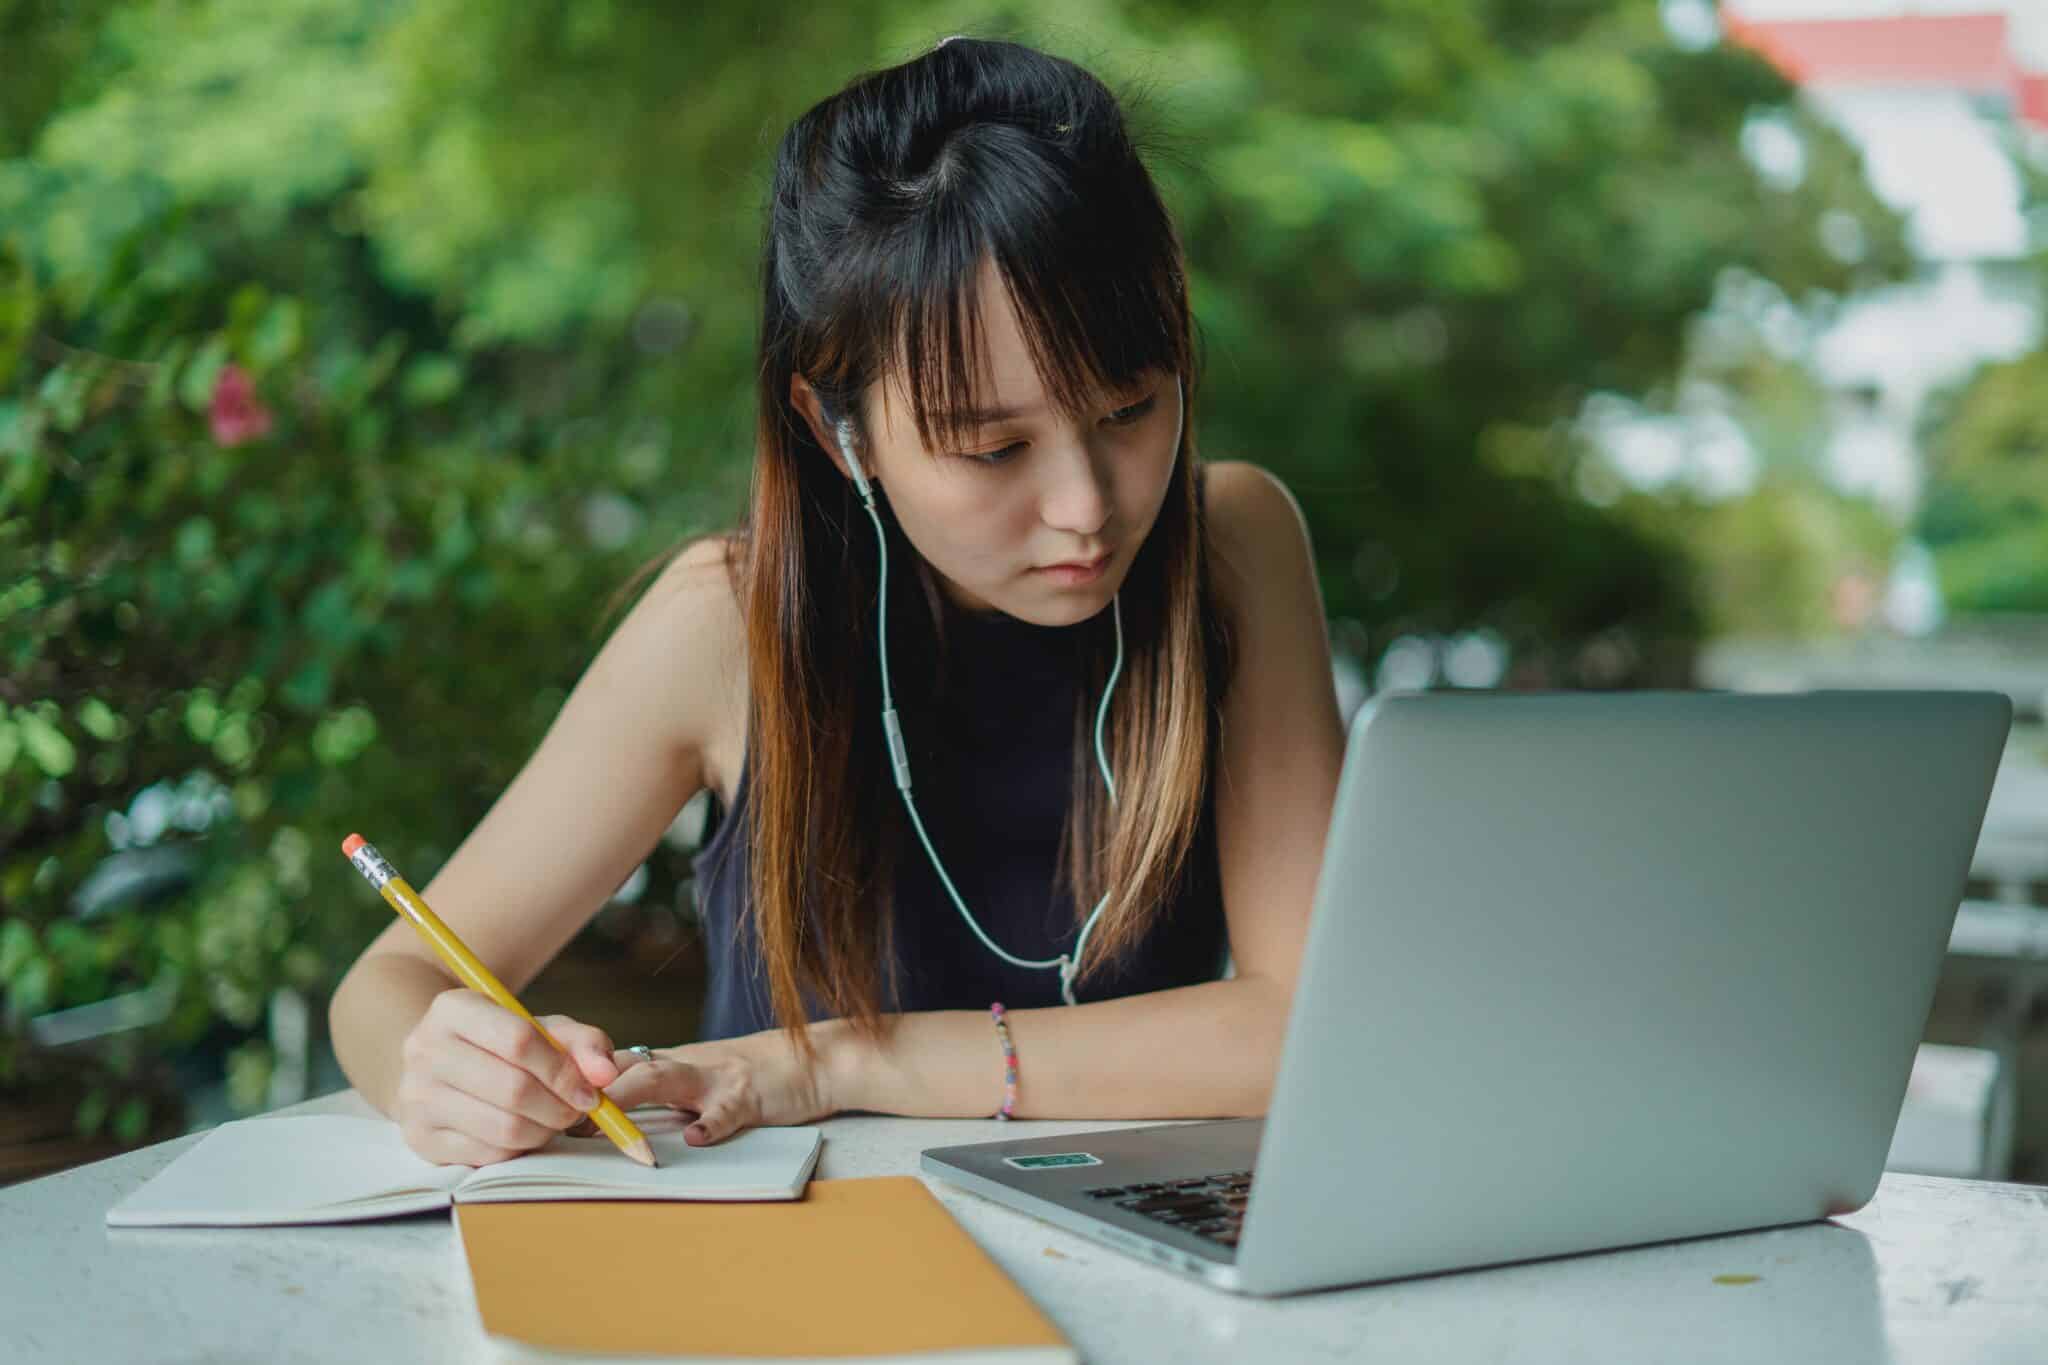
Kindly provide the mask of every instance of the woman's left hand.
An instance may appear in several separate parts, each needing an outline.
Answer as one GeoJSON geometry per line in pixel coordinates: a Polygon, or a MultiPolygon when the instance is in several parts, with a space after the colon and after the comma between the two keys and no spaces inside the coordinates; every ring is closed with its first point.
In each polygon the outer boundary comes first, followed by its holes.
{"type": "MultiPolygon", "coordinates": [[[[808,1068],[785,1032],[776,1029],[730,1039],[653,1050],[651,1061],[632,1051],[614,1051],[613,1059],[622,1072],[604,1091],[623,1111],[643,1106],[667,1106],[691,1119],[684,1138],[691,1146],[711,1145],[750,1127],[796,1125],[817,1121],[837,1111],[826,1085],[822,1038],[815,1027],[812,1036],[822,1049],[817,1061],[808,1068]]],[[[578,1137],[597,1132],[588,1119],[569,1133],[578,1137]]]]}

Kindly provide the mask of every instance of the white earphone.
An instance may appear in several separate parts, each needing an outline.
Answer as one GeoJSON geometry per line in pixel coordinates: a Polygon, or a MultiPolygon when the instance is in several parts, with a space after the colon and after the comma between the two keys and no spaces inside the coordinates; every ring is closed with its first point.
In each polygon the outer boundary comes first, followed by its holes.
{"type": "MultiPolygon", "coordinates": [[[[857,442],[854,424],[848,416],[833,421],[834,432],[856,489],[876,530],[880,560],[877,606],[877,644],[882,691],[882,720],[897,786],[913,826],[940,881],[971,931],[996,957],[1021,968],[1059,971],[1063,1001],[1074,1005],[1073,980],[1088,937],[1108,902],[1107,893],[1085,920],[1071,953],[1045,960],[1024,959],[1006,951],[991,940],[968,909],[937,854],[924,827],[913,798],[909,761],[894,703],[889,671],[886,627],[888,563],[886,536],[874,502],[874,493],[855,448],[857,442]]],[[[1119,592],[1112,600],[1116,647],[1114,663],[1098,709],[1095,730],[1096,759],[1113,807],[1117,796],[1102,740],[1108,709],[1123,664],[1123,637],[1119,592]]],[[[1184,391],[1176,374],[1178,412],[1174,447],[1177,457],[1184,426],[1184,391]]]]}

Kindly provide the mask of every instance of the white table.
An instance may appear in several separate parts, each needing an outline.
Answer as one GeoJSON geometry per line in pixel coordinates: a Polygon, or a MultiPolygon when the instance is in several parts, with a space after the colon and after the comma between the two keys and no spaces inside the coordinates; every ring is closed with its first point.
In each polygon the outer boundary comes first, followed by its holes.
{"type": "MultiPolygon", "coordinates": [[[[928,1182],[966,1229],[1065,1331],[1087,1361],[1611,1361],[2048,1362],[2048,1188],[1889,1174],[1866,1210],[1826,1223],[1265,1301],[1226,1296],[936,1182],[928,1182]]],[[[461,1361],[491,1358],[473,1312],[450,1221],[445,1214],[322,1227],[235,1229],[107,1229],[104,1211],[194,1141],[195,1135],[0,1191],[0,1358],[14,1365],[87,1361],[461,1361]]],[[[1053,1134],[1115,1125],[846,1117],[828,1121],[819,1177],[913,1173],[922,1147],[991,1138],[1053,1134]]],[[[352,1091],[279,1112],[372,1113],[352,1091]]]]}

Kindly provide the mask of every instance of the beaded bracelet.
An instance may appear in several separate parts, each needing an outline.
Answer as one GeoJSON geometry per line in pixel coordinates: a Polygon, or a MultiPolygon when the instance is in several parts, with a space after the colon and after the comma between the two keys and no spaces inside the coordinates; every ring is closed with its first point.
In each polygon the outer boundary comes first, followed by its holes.
{"type": "Polygon", "coordinates": [[[1005,1059],[1005,1095],[1001,1108],[993,1117],[1006,1121],[1012,1119],[1017,1093],[1017,1065],[1016,1054],[1005,1018],[1005,1008],[999,1001],[991,1004],[991,1012],[1005,1059]]]}

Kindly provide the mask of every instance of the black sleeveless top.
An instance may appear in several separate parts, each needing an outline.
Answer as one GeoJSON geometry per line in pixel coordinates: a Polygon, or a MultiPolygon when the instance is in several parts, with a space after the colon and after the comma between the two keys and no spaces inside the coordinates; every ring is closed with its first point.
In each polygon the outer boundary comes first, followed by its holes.
{"type": "MultiPolygon", "coordinates": [[[[938,857],[984,932],[1013,957],[1045,961],[1072,950],[1081,920],[1056,866],[1070,791],[1073,711],[1081,664],[1073,627],[1041,627],[997,612],[949,615],[946,689],[925,724],[904,720],[906,735],[929,733],[935,742],[911,748],[913,797],[938,857]]],[[[995,956],[972,932],[947,894],[906,816],[893,909],[898,994],[881,1002],[885,1011],[1034,1007],[1061,1004],[1058,970],[1019,968],[995,956]]],[[[776,1027],[757,936],[744,910],[748,893],[747,762],[743,762],[729,812],[714,808],[715,830],[694,859],[696,896],[708,956],[708,985],[699,1038],[717,1040],[776,1027]]],[[[1122,962],[1076,985],[1077,1001],[1123,996],[1215,979],[1223,969],[1226,945],[1211,797],[1206,801],[1180,894],[1122,962]]],[[[848,796],[859,802],[887,800],[901,813],[901,797],[891,782],[883,791],[848,796]]],[[[897,656],[892,642],[891,669],[900,681],[917,661],[897,656]]],[[[1092,720],[1100,696],[1091,696],[1089,769],[1099,783],[1092,752],[1092,720]]]]}

